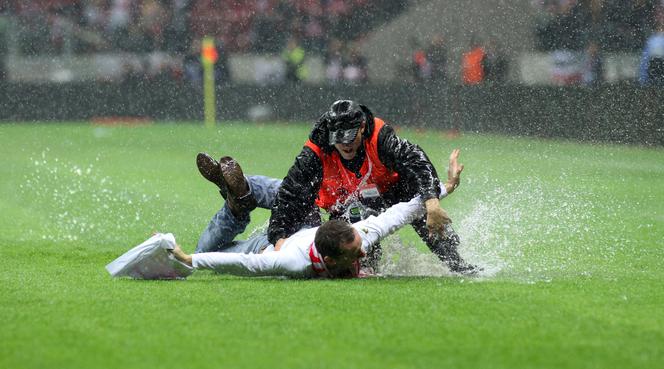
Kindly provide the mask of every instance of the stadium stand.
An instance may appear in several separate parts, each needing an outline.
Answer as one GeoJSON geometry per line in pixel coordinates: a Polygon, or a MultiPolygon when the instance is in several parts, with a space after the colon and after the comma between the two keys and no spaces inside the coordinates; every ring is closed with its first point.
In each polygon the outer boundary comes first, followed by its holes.
{"type": "MultiPolygon", "coordinates": [[[[314,66],[309,81],[328,81],[349,80],[366,81],[402,78],[404,68],[411,68],[416,53],[421,76],[430,74],[419,44],[428,45],[438,36],[444,37],[446,45],[445,75],[452,81],[460,83],[461,59],[472,37],[478,37],[488,51],[500,49],[500,75],[493,80],[564,84],[591,81],[636,79],[639,53],[655,28],[662,6],[662,0],[519,0],[494,7],[480,1],[453,0],[442,2],[427,0],[398,1],[334,0],[38,0],[32,1],[0,0],[0,15],[3,19],[6,54],[12,58],[37,56],[108,55],[112,65],[115,55],[153,53],[152,59],[159,59],[158,65],[172,65],[180,68],[173,75],[184,75],[184,63],[194,53],[202,35],[214,36],[223,54],[228,57],[231,70],[241,63],[232,61],[250,54],[266,59],[265,66],[278,63],[289,39],[296,39],[314,66]],[[594,65],[596,77],[578,70],[586,65],[594,65]]],[[[114,69],[153,69],[136,66],[151,63],[146,60],[128,63],[114,69]]],[[[242,81],[254,78],[248,73],[230,74],[242,81]]],[[[21,75],[9,66],[9,77],[21,75]]],[[[410,80],[423,79],[408,70],[410,80]]],[[[24,70],[22,75],[35,75],[32,71],[24,70]]],[[[266,74],[279,74],[269,69],[266,74]]]]}
{"type": "Polygon", "coordinates": [[[233,0],[88,0],[43,0],[33,1],[3,0],[0,4],[0,12],[15,17],[23,30],[20,36],[21,51],[25,54],[32,55],[43,53],[58,54],[68,51],[76,53],[105,50],[132,51],[156,51],[185,52],[188,48],[182,44],[206,35],[215,37],[230,52],[276,52],[281,50],[290,36],[300,38],[307,49],[320,53],[326,49],[327,40],[331,38],[346,40],[356,39],[376,24],[385,21],[400,11],[406,3],[399,1],[382,1],[377,4],[366,0],[294,0],[290,1],[270,0],[237,1],[233,0]],[[65,39],[68,32],[73,36],[72,45],[65,45],[65,39]]]}

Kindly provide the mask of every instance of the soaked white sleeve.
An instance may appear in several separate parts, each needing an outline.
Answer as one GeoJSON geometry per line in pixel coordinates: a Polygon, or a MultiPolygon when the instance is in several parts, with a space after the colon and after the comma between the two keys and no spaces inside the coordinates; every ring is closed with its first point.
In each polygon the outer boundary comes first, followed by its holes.
{"type": "Polygon", "coordinates": [[[415,218],[425,215],[425,209],[419,195],[408,202],[403,202],[393,205],[384,212],[376,216],[371,216],[365,220],[352,224],[360,233],[363,239],[363,246],[372,245],[396,231],[405,225],[411,223],[415,218]]]}
{"type": "Polygon", "coordinates": [[[441,199],[447,196],[448,194],[443,182],[442,183],[441,181],[439,186],[441,191],[439,198],[440,199],[441,199]]]}
{"type": "Polygon", "coordinates": [[[235,275],[240,276],[286,276],[298,278],[306,278],[310,262],[304,258],[298,252],[280,251],[274,252],[265,252],[261,254],[225,253],[220,252],[200,253],[192,255],[192,263],[194,268],[213,270],[218,273],[235,275]]]}

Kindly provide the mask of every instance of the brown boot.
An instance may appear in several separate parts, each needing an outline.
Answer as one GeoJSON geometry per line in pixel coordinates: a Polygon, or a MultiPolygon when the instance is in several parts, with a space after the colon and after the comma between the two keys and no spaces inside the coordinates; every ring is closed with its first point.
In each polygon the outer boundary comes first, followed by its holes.
{"type": "Polygon", "coordinates": [[[221,172],[221,168],[218,162],[206,153],[198,153],[196,160],[197,166],[201,174],[204,178],[218,186],[223,197],[226,198],[227,194],[227,188],[226,184],[223,179],[221,172]]]}
{"type": "Polygon", "coordinates": [[[219,159],[219,164],[223,181],[226,185],[227,191],[227,195],[226,200],[231,211],[236,217],[247,214],[256,208],[257,204],[256,200],[252,193],[240,166],[233,158],[226,156],[219,159]]]}
{"type": "Polygon", "coordinates": [[[239,165],[235,160],[230,157],[223,157],[217,161],[204,152],[197,155],[197,166],[200,172],[203,177],[217,186],[221,195],[226,201],[231,212],[237,217],[247,214],[251,211],[256,208],[257,204],[239,165]]]}

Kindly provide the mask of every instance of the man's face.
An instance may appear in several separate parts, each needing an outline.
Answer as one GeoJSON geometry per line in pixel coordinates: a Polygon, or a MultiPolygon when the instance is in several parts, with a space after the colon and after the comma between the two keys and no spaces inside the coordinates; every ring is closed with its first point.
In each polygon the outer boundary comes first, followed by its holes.
{"type": "Polygon", "coordinates": [[[353,227],[354,238],[352,241],[341,245],[342,254],[335,258],[334,257],[335,265],[339,268],[350,268],[354,262],[366,255],[362,249],[362,240],[357,230],[353,227]]]}
{"type": "Polygon", "coordinates": [[[354,140],[347,144],[339,143],[334,145],[334,146],[345,160],[349,160],[353,159],[356,155],[358,150],[362,144],[362,140],[363,134],[365,127],[365,123],[362,124],[354,140]]]}

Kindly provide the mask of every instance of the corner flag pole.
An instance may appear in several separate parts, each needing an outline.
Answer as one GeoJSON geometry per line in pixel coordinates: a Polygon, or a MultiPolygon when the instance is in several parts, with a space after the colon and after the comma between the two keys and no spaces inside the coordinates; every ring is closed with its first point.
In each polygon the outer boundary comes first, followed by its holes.
{"type": "Polygon", "coordinates": [[[204,109],[205,125],[208,127],[214,127],[216,123],[216,103],[215,88],[214,65],[219,57],[212,37],[207,36],[203,38],[201,46],[201,58],[203,69],[204,109]]]}

